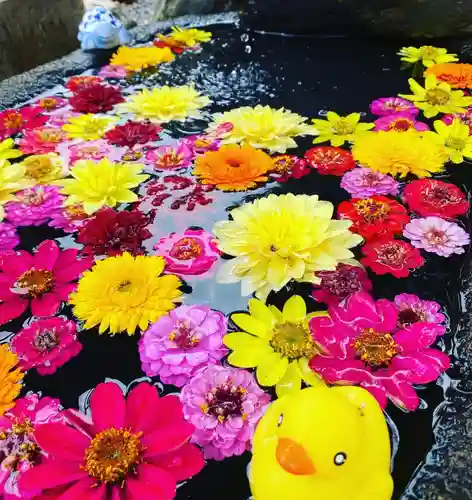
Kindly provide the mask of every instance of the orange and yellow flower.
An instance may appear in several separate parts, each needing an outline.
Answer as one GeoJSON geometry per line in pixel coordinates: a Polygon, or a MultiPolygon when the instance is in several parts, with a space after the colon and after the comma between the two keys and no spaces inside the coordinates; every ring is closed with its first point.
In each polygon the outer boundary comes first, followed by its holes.
{"type": "Polygon", "coordinates": [[[429,67],[425,72],[425,78],[429,75],[434,75],[438,81],[444,82],[448,84],[452,87],[461,89],[468,88],[472,88],[472,64],[446,63],[441,64],[436,64],[429,67]]]}
{"type": "Polygon", "coordinates": [[[24,376],[23,370],[16,368],[18,361],[17,355],[11,352],[7,344],[4,344],[0,346],[0,379],[2,380],[0,390],[0,416],[14,406],[14,400],[19,394],[22,386],[21,382],[24,376]]]}

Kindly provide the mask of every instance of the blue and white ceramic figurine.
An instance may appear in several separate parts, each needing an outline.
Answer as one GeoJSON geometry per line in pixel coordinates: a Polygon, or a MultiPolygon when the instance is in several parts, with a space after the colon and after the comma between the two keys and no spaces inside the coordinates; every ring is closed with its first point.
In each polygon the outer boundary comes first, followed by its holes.
{"type": "Polygon", "coordinates": [[[86,12],[79,27],[79,31],[78,38],[81,43],[82,50],[87,51],[98,49],[111,49],[121,45],[129,44],[132,40],[131,34],[124,27],[120,20],[108,9],[101,7],[95,7],[86,12]]]}

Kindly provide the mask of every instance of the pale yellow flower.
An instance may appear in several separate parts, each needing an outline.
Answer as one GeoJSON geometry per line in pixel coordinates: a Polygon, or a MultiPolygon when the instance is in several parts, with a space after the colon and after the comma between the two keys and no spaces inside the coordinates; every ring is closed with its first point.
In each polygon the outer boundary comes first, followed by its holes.
{"type": "Polygon", "coordinates": [[[408,63],[413,64],[421,61],[424,66],[428,67],[434,64],[453,62],[458,61],[456,54],[448,54],[447,49],[424,45],[418,48],[410,46],[408,47],[404,47],[397,53],[401,56],[401,60],[408,63]]]}

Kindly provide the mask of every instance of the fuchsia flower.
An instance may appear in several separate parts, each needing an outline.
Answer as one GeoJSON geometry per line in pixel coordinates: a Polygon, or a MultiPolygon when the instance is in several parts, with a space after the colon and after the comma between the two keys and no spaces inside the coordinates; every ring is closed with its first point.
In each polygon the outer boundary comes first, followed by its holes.
{"type": "Polygon", "coordinates": [[[8,109],[0,112],[0,140],[2,140],[26,130],[34,129],[40,127],[46,123],[49,118],[41,115],[42,109],[37,107],[26,106],[18,109],[8,109]]]}
{"type": "Polygon", "coordinates": [[[370,109],[373,114],[379,116],[384,116],[393,115],[399,113],[406,113],[412,118],[416,117],[419,111],[412,103],[412,102],[402,98],[398,97],[388,97],[384,98],[380,98],[373,101],[370,105],[370,109]]]}
{"type": "MultiPolygon", "coordinates": [[[[472,107],[469,107],[464,113],[452,114],[447,114],[442,117],[441,120],[448,125],[452,124],[455,119],[459,119],[462,123],[467,125],[469,128],[470,134],[472,134],[472,107]]],[[[467,94],[464,92],[465,96],[467,94]]]]}
{"type": "Polygon", "coordinates": [[[157,170],[172,170],[185,168],[190,166],[194,156],[190,148],[182,142],[174,146],[162,146],[149,150],[146,155],[147,161],[157,170]]]}
{"type": "Polygon", "coordinates": [[[185,418],[194,425],[196,429],[191,440],[203,448],[205,458],[219,460],[236,455],[240,455],[251,448],[251,440],[256,426],[270,401],[270,396],[261,390],[250,372],[234,368],[210,365],[197,373],[182,390],[181,397],[185,418]]]}
{"type": "Polygon", "coordinates": [[[82,227],[83,227],[90,216],[84,212],[82,205],[71,205],[69,206],[63,206],[59,211],[54,213],[51,217],[51,219],[48,225],[55,228],[61,229],[65,232],[70,233],[75,232],[82,227]]]}
{"type": "Polygon", "coordinates": [[[163,257],[166,261],[166,271],[179,275],[200,275],[210,270],[221,254],[216,245],[214,235],[201,229],[188,229],[183,233],[171,233],[168,237],[160,239],[154,248],[157,254],[163,257]]]}
{"type": "Polygon", "coordinates": [[[0,222],[0,252],[4,252],[12,250],[15,247],[20,243],[20,239],[16,230],[15,226],[5,222],[0,222]]]}
{"type": "Polygon", "coordinates": [[[80,160],[88,160],[99,161],[107,157],[111,161],[117,162],[120,160],[123,149],[112,147],[107,142],[102,139],[94,141],[86,141],[73,144],[66,144],[63,146],[58,148],[58,152],[63,156],[65,160],[69,165],[73,165],[80,160]]]}
{"type": "Polygon", "coordinates": [[[92,266],[93,258],[78,258],[78,250],[72,249],[61,251],[56,243],[51,240],[45,240],[38,246],[36,251],[33,255],[23,250],[0,254],[0,324],[4,324],[24,313],[30,303],[33,316],[45,317],[55,315],[62,301],[67,301],[71,292],[75,291],[77,284],[71,282],[78,279],[81,274],[92,266]]]}
{"type": "Polygon", "coordinates": [[[223,314],[204,306],[187,306],[183,305],[175,309],[152,325],[143,335],[139,343],[139,349],[143,371],[150,377],[159,376],[163,384],[172,384],[178,387],[184,386],[196,373],[200,368],[212,364],[218,364],[227,353],[222,340],[227,331],[227,320],[223,314]]]}
{"type": "Polygon", "coordinates": [[[35,367],[40,375],[47,375],[55,373],[58,368],[63,365],[80,352],[82,348],[82,344],[77,340],[77,327],[75,323],[60,317],[41,319],[32,323],[18,332],[13,338],[11,342],[11,350],[18,355],[20,366],[27,370],[35,367]]]}
{"type": "Polygon", "coordinates": [[[324,350],[324,354],[316,356],[310,362],[311,368],[323,377],[326,383],[360,385],[369,391],[384,409],[389,399],[402,408],[412,411],[419,406],[419,398],[411,384],[424,384],[435,381],[450,365],[449,356],[436,349],[429,348],[437,336],[437,329],[426,323],[417,322],[404,329],[398,329],[398,312],[395,304],[383,299],[375,301],[366,293],[360,292],[347,299],[346,303],[329,306],[329,317],[316,317],[310,320],[310,328],[313,338],[324,350]]]}
{"type": "Polygon", "coordinates": [[[26,131],[19,143],[21,151],[26,154],[45,154],[55,152],[60,144],[68,140],[64,132],[58,128],[54,128],[49,126],[26,131]]]}
{"type": "Polygon", "coordinates": [[[208,151],[215,151],[219,149],[221,142],[218,138],[212,136],[206,135],[194,135],[185,138],[181,141],[183,145],[187,146],[191,151],[193,155],[202,154],[208,151]]]}
{"type": "Polygon", "coordinates": [[[401,112],[391,115],[383,116],[375,121],[375,132],[380,130],[402,132],[410,130],[423,131],[429,130],[429,127],[426,123],[417,121],[413,118],[410,112],[401,112]]]}
{"type": "Polygon", "coordinates": [[[102,383],[96,387],[91,396],[91,419],[79,412],[71,410],[64,413],[71,426],[64,423],[47,423],[36,430],[36,440],[49,458],[26,472],[20,480],[21,491],[31,492],[42,498],[63,498],[89,500],[108,499],[171,500],[176,496],[176,482],[183,481],[196,474],[203,468],[204,463],[200,450],[188,442],[195,427],[183,419],[182,406],[177,396],[170,395],[160,398],[155,387],[145,383],[136,384],[126,399],[117,383],[102,383]]]}
{"type": "Polygon", "coordinates": [[[350,193],[353,198],[365,199],[375,195],[398,195],[399,184],[394,178],[389,175],[374,171],[368,168],[361,167],[349,171],[344,174],[341,181],[341,187],[350,193]]]}

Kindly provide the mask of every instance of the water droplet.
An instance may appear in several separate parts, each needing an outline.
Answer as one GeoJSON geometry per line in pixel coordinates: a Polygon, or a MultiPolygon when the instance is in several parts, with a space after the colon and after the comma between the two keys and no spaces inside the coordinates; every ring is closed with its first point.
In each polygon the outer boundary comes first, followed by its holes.
{"type": "Polygon", "coordinates": [[[247,53],[251,53],[252,49],[253,48],[249,45],[246,45],[245,48],[245,52],[247,53]]]}
{"type": "Polygon", "coordinates": [[[323,109],[319,111],[318,114],[318,115],[323,117],[327,115],[328,111],[328,110],[323,109]]]}
{"type": "Polygon", "coordinates": [[[241,41],[245,42],[249,41],[249,35],[246,33],[242,33],[240,37],[241,41]]]}

